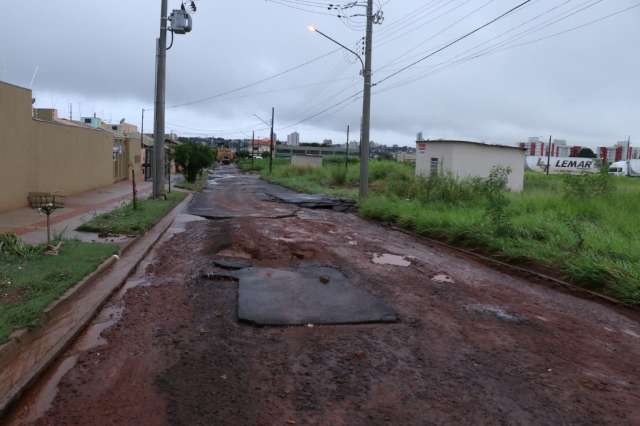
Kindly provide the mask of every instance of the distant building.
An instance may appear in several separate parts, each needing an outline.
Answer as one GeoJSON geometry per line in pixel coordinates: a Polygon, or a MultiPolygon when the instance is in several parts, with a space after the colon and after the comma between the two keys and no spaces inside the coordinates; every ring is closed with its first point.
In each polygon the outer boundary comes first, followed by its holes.
{"type": "Polygon", "coordinates": [[[271,141],[268,137],[264,139],[257,139],[253,142],[252,147],[253,154],[258,155],[260,155],[266,153],[270,153],[271,147],[271,141]]]}
{"type": "Polygon", "coordinates": [[[583,147],[577,145],[573,146],[569,146],[566,140],[560,139],[554,139],[550,145],[548,141],[543,141],[538,137],[530,137],[527,142],[518,143],[520,147],[526,149],[528,156],[540,156],[563,157],[574,157],[578,156],[583,147]]]}
{"type": "Polygon", "coordinates": [[[322,143],[323,146],[332,146],[333,144],[332,140],[330,139],[324,139],[322,143]]]}
{"type": "Polygon", "coordinates": [[[287,136],[287,145],[295,146],[299,146],[300,142],[300,136],[298,132],[293,132],[287,136]]]}
{"type": "Polygon", "coordinates": [[[417,133],[417,141],[422,141],[424,140],[423,133],[422,131],[421,131],[417,133]]]}
{"type": "Polygon", "coordinates": [[[474,177],[487,178],[495,166],[509,167],[511,171],[508,178],[507,186],[512,191],[519,192],[523,190],[524,182],[524,173],[526,149],[521,147],[466,141],[438,140],[428,140],[426,141],[417,141],[416,175],[428,177],[435,174],[452,175],[461,179],[474,177]]]}
{"type": "Polygon", "coordinates": [[[609,163],[634,159],[640,159],[640,148],[630,146],[630,140],[619,142],[612,146],[606,147],[599,147],[596,153],[600,159],[609,163]]]}
{"type": "Polygon", "coordinates": [[[395,152],[394,156],[397,162],[410,163],[415,164],[416,162],[417,156],[416,152],[412,152],[398,151],[400,152],[395,152]]]}

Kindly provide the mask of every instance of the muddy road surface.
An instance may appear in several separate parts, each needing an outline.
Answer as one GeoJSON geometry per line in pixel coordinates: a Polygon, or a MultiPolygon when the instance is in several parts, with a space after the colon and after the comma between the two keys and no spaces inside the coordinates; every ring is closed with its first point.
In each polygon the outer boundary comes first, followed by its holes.
{"type": "MultiPolygon", "coordinates": [[[[352,214],[276,202],[269,194],[271,186],[232,167],[221,167],[206,190],[195,198],[189,212],[184,212],[120,292],[79,339],[3,420],[8,424],[69,425],[428,425],[434,424],[640,425],[640,326],[635,315],[500,272],[454,252],[426,245],[407,235],[365,221],[352,214]],[[263,326],[238,321],[239,283],[228,271],[249,265],[259,271],[288,270],[307,264],[333,268],[349,280],[349,285],[383,302],[397,314],[396,322],[333,325],[263,326]]],[[[320,278],[318,285],[328,284],[329,278],[320,278]]]]}

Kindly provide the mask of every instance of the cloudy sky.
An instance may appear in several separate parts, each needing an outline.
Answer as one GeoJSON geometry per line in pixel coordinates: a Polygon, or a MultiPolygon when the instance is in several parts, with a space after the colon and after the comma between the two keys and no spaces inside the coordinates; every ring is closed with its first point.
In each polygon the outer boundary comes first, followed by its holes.
{"type": "MultiPolygon", "coordinates": [[[[417,131],[431,138],[461,138],[513,144],[530,136],[553,137],[588,146],[611,144],[628,136],[640,139],[640,57],[637,53],[640,33],[640,0],[533,0],[524,7],[458,43],[393,76],[393,74],[519,4],[521,0],[379,0],[375,7],[384,10],[384,22],[374,27],[373,82],[380,82],[374,89],[372,109],[372,140],[386,144],[413,145],[417,131]]],[[[255,128],[259,137],[269,133],[253,114],[268,118],[272,106],[276,107],[276,130],[280,140],[296,129],[305,142],[329,138],[342,143],[347,123],[356,131],[351,140],[358,139],[362,81],[357,60],[306,28],[310,23],[358,51],[364,32],[361,18],[340,19],[320,5],[329,3],[319,0],[199,0],[192,34],[176,37],[174,47],[168,52],[167,129],[185,135],[211,135],[237,138],[246,137],[255,128]],[[275,78],[267,78],[309,61],[313,62],[275,78]]],[[[74,118],[95,114],[116,122],[122,118],[139,125],[141,109],[153,107],[155,40],[158,35],[160,0],[0,0],[4,17],[0,32],[0,80],[29,87],[37,69],[32,88],[39,107],[57,107],[65,117],[72,103],[74,118]]],[[[357,6],[341,13],[359,15],[364,10],[357,6]]],[[[169,0],[170,9],[180,7],[180,0],[169,0]]],[[[144,128],[152,129],[150,112],[144,128]]]]}

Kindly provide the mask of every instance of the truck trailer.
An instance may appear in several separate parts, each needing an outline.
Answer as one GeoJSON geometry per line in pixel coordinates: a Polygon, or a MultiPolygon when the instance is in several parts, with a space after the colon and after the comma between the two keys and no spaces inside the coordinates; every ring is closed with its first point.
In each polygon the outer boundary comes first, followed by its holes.
{"type": "Polygon", "coordinates": [[[609,167],[609,175],[620,176],[640,177],[640,160],[628,160],[626,161],[620,161],[612,163],[609,167]]]}
{"type": "Polygon", "coordinates": [[[573,174],[594,173],[599,171],[598,161],[592,158],[570,157],[555,157],[529,156],[526,159],[526,170],[536,172],[547,172],[547,167],[550,174],[566,173],[573,174]]]}

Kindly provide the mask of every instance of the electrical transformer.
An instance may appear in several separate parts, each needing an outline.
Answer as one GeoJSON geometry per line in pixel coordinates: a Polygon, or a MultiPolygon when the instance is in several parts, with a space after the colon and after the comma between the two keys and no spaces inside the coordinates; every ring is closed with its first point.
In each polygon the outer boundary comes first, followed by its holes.
{"type": "Polygon", "coordinates": [[[192,16],[185,10],[179,9],[173,11],[169,18],[170,23],[171,21],[171,26],[170,30],[177,34],[185,34],[191,32],[192,28],[192,16]]]}

